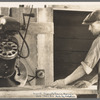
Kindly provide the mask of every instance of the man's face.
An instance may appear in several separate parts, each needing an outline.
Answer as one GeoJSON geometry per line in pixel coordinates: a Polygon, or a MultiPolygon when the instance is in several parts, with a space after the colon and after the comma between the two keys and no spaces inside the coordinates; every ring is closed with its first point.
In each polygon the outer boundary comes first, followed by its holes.
{"type": "Polygon", "coordinates": [[[89,31],[91,31],[93,35],[99,35],[100,33],[100,21],[97,21],[89,25],[89,31]]]}

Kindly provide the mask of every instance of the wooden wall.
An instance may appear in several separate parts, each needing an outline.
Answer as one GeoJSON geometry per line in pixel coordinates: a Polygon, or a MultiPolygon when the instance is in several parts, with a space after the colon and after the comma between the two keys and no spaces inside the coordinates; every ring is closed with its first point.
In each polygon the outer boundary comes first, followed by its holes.
{"type": "MultiPolygon", "coordinates": [[[[53,17],[53,9],[49,7],[50,8],[33,8],[32,10],[32,14],[33,12],[35,16],[34,17],[30,19],[30,23],[27,36],[26,35],[26,40],[29,46],[30,52],[30,54],[28,58],[24,59],[19,59],[23,62],[27,69],[28,73],[28,75],[35,76],[36,76],[36,71],[39,70],[44,70],[44,78],[34,78],[30,83],[31,86],[38,85],[46,85],[51,84],[51,83],[53,80],[53,36],[54,32],[53,17]]],[[[0,8],[1,15],[2,14],[8,16],[10,16],[14,18],[22,24],[23,24],[23,13],[25,13],[29,14],[31,9],[30,7],[23,7],[15,8],[17,7],[13,7],[11,8],[0,8]]],[[[19,43],[19,47],[21,47],[22,43],[22,40],[18,33],[16,36],[16,39],[17,37],[19,43]]],[[[23,53],[25,55],[27,54],[27,50],[24,44],[23,53]]],[[[21,32],[24,37],[25,32],[26,31],[21,31],[21,32]]],[[[28,22],[28,17],[25,17],[26,23],[28,22]]],[[[29,80],[33,77],[28,77],[28,81],[29,80]]]]}
{"type": "MultiPolygon", "coordinates": [[[[83,20],[89,12],[84,11],[72,11],[64,10],[66,11],[60,10],[54,10],[54,42],[54,72],[55,80],[58,79],[63,78],[67,76],[71,73],[79,66],[81,61],[83,61],[91,45],[91,44],[95,37],[88,31],[88,26],[84,25],[82,25],[82,22],[83,20]]],[[[89,76],[88,77],[92,77],[93,74],[89,76]]],[[[87,79],[89,78],[85,78],[87,79]]]]}

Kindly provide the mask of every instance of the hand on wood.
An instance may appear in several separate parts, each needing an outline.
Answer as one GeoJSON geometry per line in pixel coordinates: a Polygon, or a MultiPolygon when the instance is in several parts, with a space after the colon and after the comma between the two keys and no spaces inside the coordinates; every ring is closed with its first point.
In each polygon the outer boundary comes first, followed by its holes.
{"type": "Polygon", "coordinates": [[[51,87],[62,88],[66,86],[65,81],[65,79],[61,79],[57,80],[51,84],[51,87]]]}
{"type": "Polygon", "coordinates": [[[77,81],[74,85],[75,87],[80,88],[87,88],[93,84],[91,82],[82,80],[83,81],[77,81]]]}

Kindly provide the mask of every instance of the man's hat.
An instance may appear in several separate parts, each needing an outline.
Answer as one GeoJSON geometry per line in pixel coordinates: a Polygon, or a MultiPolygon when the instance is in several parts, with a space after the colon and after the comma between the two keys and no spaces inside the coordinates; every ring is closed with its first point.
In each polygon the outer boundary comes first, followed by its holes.
{"type": "Polygon", "coordinates": [[[95,10],[97,11],[94,11],[86,16],[86,18],[84,19],[82,24],[84,24],[88,25],[96,21],[100,21],[100,10],[95,10]]]}

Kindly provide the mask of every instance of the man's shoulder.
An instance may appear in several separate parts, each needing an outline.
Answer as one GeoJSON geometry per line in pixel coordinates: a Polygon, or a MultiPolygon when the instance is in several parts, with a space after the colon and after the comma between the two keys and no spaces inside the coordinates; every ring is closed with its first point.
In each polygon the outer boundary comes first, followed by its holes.
{"type": "Polygon", "coordinates": [[[99,36],[95,38],[93,42],[97,44],[100,43],[100,34],[99,36]]]}

